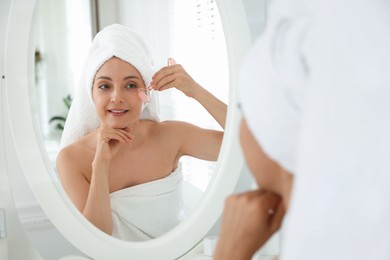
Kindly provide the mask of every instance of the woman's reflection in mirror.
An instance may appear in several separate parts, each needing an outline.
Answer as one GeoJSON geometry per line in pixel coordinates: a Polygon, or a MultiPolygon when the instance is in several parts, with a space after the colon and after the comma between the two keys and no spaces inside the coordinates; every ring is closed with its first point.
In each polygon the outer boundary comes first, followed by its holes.
{"type": "Polygon", "coordinates": [[[79,85],[75,90],[75,97],[67,119],[61,143],[62,148],[57,159],[57,163],[60,179],[66,192],[76,207],[91,223],[104,232],[118,238],[133,241],[147,240],[160,236],[173,228],[185,217],[181,192],[182,178],[180,158],[187,155],[201,159],[213,161],[217,160],[223,136],[223,131],[204,129],[188,123],[177,121],[159,121],[157,92],[175,88],[199,102],[224,129],[227,106],[192,79],[185,69],[173,59],[169,59],[168,65],[155,72],[146,45],[137,33],[122,25],[114,24],[105,28],[96,35],[86,61],[83,75],[79,85]]]}

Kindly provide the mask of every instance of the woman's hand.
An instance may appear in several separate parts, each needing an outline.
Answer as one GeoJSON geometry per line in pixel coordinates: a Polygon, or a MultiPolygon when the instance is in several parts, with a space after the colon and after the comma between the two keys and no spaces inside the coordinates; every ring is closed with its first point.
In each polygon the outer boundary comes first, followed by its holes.
{"type": "Polygon", "coordinates": [[[277,194],[261,190],[257,190],[231,196],[226,201],[223,215],[221,231],[219,237],[214,259],[251,259],[255,253],[271,236],[275,232],[279,229],[285,212],[281,199],[277,194]]]}
{"type": "Polygon", "coordinates": [[[153,89],[159,91],[165,90],[171,88],[175,88],[181,91],[186,95],[190,97],[194,97],[194,92],[202,87],[195,81],[192,78],[185,70],[182,65],[176,63],[175,59],[169,58],[168,61],[168,66],[162,68],[157,72],[156,72],[152,78],[151,87],[153,89]]]}
{"type": "Polygon", "coordinates": [[[124,129],[112,129],[103,127],[98,130],[97,139],[97,144],[95,157],[94,161],[110,161],[112,157],[116,155],[119,149],[120,142],[125,144],[131,142],[134,137],[130,132],[132,130],[128,128],[124,129]]]}
{"type": "Polygon", "coordinates": [[[223,129],[225,125],[227,110],[227,106],[195,81],[192,78],[184,69],[181,65],[177,64],[174,59],[170,58],[168,61],[168,66],[164,67],[157,72],[155,74],[152,79],[151,86],[152,89],[159,91],[171,88],[175,88],[181,91],[189,97],[193,98],[202,105],[219,124],[223,129]]]}
{"type": "Polygon", "coordinates": [[[129,132],[132,130],[128,128],[122,129],[118,129],[106,128],[103,126],[97,130],[97,143],[95,156],[92,165],[92,174],[88,189],[87,196],[84,207],[82,207],[82,213],[88,220],[101,230],[110,235],[111,235],[113,226],[112,221],[112,215],[110,201],[109,172],[111,159],[118,153],[121,143],[126,144],[132,141],[133,135],[129,132]]]}

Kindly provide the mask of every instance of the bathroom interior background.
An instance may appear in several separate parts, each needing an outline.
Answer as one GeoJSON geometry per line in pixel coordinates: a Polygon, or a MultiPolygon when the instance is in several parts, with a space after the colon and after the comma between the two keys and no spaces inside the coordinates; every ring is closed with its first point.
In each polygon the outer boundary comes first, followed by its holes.
{"type": "MultiPolygon", "coordinates": [[[[62,99],[71,93],[72,86],[77,83],[78,73],[81,65],[80,59],[87,49],[92,39],[92,30],[96,30],[95,26],[90,27],[87,22],[78,24],[78,31],[70,31],[66,28],[72,28],[71,23],[77,20],[68,18],[91,19],[82,9],[72,8],[72,4],[88,8],[90,1],[66,0],[55,1],[41,0],[41,6],[43,14],[38,21],[36,36],[36,90],[32,94],[36,103],[43,137],[45,141],[45,147],[53,166],[58,148],[58,143],[61,132],[55,129],[54,124],[48,124],[48,120],[55,115],[65,115],[66,111],[62,99]],[[58,49],[70,49],[76,45],[78,49],[71,54],[64,52],[58,54],[58,49]],[[56,15],[61,7],[66,9],[69,17],[56,15]],[[44,38],[43,30],[50,33],[50,41],[44,38]],[[48,66],[57,73],[44,74],[48,66]]],[[[223,101],[228,102],[228,77],[224,78],[222,82],[213,82],[209,75],[220,74],[218,78],[222,78],[227,75],[226,58],[220,49],[204,48],[210,52],[221,51],[220,60],[211,61],[197,58],[202,57],[207,57],[207,53],[198,56],[196,50],[200,46],[191,46],[190,58],[187,52],[176,47],[176,52],[172,53],[170,46],[174,44],[186,46],[185,39],[191,36],[184,33],[193,32],[187,28],[199,26],[190,24],[168,29],[168,23],[176,19],[181,19],[190,1],[196,5],[197,0],[190,0],[184,1],[174,0],[170,2],[176,5],[176,9],[168,9],[164,1],[132,1],[129,7],[130,1],[122,0],[111,1],[107,0],[98,0],[100,12],[104,12],[99,16],[99,27],[118,22],[132,27],[140,33],[150,47],[156,67],[166,66],[166,58],[171,56],[184,65],[187,71],[199,82],[211,82],[206,87],[223,101]],[[148,33],[156,30],[149,27],[159,25],[159,35],[148,33]],[[132,8],[137,8],[138,12],[127,13],[132,8]],[[147,15],[143,12],[139,10],[148,10],[147,15]],[[191,63],[186,60],[197,61],[191,63]],[[158,49],[162,52],[152,51],[158,49]]],[[[35,201],[28,204],[28,197],[32,196],[27,188],[25,193],[15,193],[24,198],[19,201],[25,201],[25,205],[18,205],[19,218],[31,238],[35,241],[43,241],[41,247],[45,247],[45,240],[56,241],[57,232],[53,232],[54,227],[46,216],[36,209],[35,201]]],[[[195,103],[189,102],[177,92],[169,91],[161,95],[162,118],[173,118],[181,120],[185,120],[208,127],[218,129],[219,127],[204,111],[197,114],[186,115],[185,111],[203,111],[195,103]],[[185,100],[177,103],[175,108],[171,106],[171,100],[185,100]],[[181,109],[185,105],[189,109],[181,109]]],[[[250,30],[252,41],[260,34],[265,23],[265,17],[258,14],[265,12],[265,6],[262,1],[252,0],[243,0],[250,30]]],[[[200,161],[191,161],[187,163],[190,172],[186,177],[200,192],[206,189],[209,177],[212,172],[214,164],[200,161]],[[199,172],[203,173],[203,177],[199,178],[199,172]],[[191,174],[192,171],[198,175],[191,174]]],[[[210,33],[205,36],[205,44],[223,40],[221,28],[213,28],[213,21],[210,17],[204,16],[201,24],[210,28],[210,33]]],[[[244,176],[237,185],[236,191],[240,191],[242,186],[246,187],[251,178],[248,170],[244,167],[242,175],[244,176]]],[[[53,252],[72,249],[72,245],[59,244],[51,249],[53,252]]],[[[0,17],[6,17],[9,6],[5,6],[0,11],[0,17]]],[[[218,235],[218,224],[209,232],[209,235],[218,235]]],[[[214,15],[214,19],[219,19],[218,13],[207,12],[202,15],[214,15]]],[[[1,24],[0,30],[5,31],[5,24],[1,24]]],[[[2,40],[0,47],[5,47],[2,40]]],[[[16,156],[11,153],[5,156],[16,156]]],[[[25,181],[15,179],[10,181],[25,181]]],[[[12,134],[5,131],[5,135],[12,134]]],[[[22,169],[8,169],[18,171],[22,169]]]]}

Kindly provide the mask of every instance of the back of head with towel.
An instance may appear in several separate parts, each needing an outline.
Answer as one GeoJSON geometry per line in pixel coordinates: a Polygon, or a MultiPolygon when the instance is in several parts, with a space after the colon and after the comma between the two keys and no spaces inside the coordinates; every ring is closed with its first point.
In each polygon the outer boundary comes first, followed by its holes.
{"type": "Polygon", "coordinates": [[[80,84],[76,87],[74,100],[69,112],[61,142],[61,149],[57,161],[60,178],[65,190],[79,211],[92,223],[101,230],[118,238],[135,241],[154,238],[168,232],[184,218],[182,196],[181,192],[182,176],[179,160],[184,154],[206,160],[216,160],[218,155],[224,132],[201,128],[184,122],[172,121],[159,122],[159,117],[157,92],[173,87],[202,104],[223,127],[226,115],[226,106],[191,78],[184,68],[172,59],[168,65],[155,72],[146,44],[137,33],[122,25],[115,24],[107,27],[98,33],[94,39],[86,61],[80,84]]]}
{"type": "Polygon", "coordinates": [[[346,0],[341,1],[323,0],[274,0],[270,5],[266,29],[255,44],[243,66],[240,83],[241,105],[244,119],[241,129],[241,142],[246,161],[256,180],[260,185],[260,189],[232,196],[226,202],[221,231],[214,259],[251,259],[255,253],[280,226],[284,211],[280,210],[280,198],[289,208],[282,234],[280,260],[341,260],[390,259],[390,202],[390,137],[390,48],[390,3],[386,1],[346,0]],[[294,173],[294,180],[285,177],[284,170],[294,173]]]}

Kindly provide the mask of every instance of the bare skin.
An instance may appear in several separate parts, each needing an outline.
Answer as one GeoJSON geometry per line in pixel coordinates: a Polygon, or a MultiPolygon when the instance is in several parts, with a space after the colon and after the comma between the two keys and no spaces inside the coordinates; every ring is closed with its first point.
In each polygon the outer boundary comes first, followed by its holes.
{"type": "Polygon", "coordinates": [[[240,140],[246,162],[252,174],[260,188],[253,191],[245,192],[241,194],[231,195],[226,201],[222,221],[221,231],[219,237],[214,258],[215,260],[230,259],[250,260],[253,256],[264,244],[280,227],[285,213],[287,209],[292,185],[292,175],[281,167],[267,156],[263,151],[250,131],[244,118],[241,123],[240,132],[240,140]]]}
{"type": "MultiPolygon", "coordinates": [[[[139,119],[142,103],[138,95],[137,89],[146,87],[139,72],[131,65],[117,58],[112,58],[103,65],[96,74],[92,92],[97,113],[100,119],[101,127],[61,151],[57,159],[57,165],[62,183],[65,190],[75,205],[85,217],[97,227],[108,234],[112,234],[112,220],[109,193],[139,184],[166,177],[176,168],[181,157],[187,155],[206,160],[217,160],[224,132],[212,130],[203,129],[188,123],[174,121],[156,122],[139,119]]],[[[154,75],[152,86],[157,92],[174,87],[200,102],[223,127],[225,122],[227,107],[199,85],[187,74],[181,65],[174,65],[163,68],[154,75]]]]}

